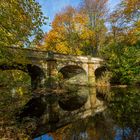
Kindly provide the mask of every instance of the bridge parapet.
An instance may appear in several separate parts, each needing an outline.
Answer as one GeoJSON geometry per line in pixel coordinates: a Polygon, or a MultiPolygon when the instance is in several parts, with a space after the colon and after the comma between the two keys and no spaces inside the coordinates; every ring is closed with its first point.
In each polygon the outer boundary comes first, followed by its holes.
{"type": "Polygon", "coordinates": [[[80,56],[76,55],[78,56],[74,55],[70,55],[64,54],[54,53],[54,59],[64,61],[72,61],[86,63],[90,62],[91,63],[99,63],[103,62],[103,59],[99,58],[92,57],[88,56],[80,56]]]}
{"type": "Polygon", "coordinates": [[[93,63],[98,63],[103,62],[103,59],[95,57],[85,56],[72,55],[64,54],[57,53],[50,51],[43,51],[35,49],[22,48],[16,47],[8,47],[9,51],[16,54],[17,53],[21,53],[27,58],[33,58],[44,59],[49,60],[49,59],[53,60],[52,59],[56,60],[71,61],[79,62],[88,63],[88,62],[93,63]]]}
{"type": "Polygon", "coordinates": [[[19,54],[19,53],[23,54],[26,58],[35,58],[42,59],[46,59],[50,57],[50,51],[42,51],[35,49],[22,48],[16,47],[7,47],[9,52],[11,52],[15,54],[19,54]]]}

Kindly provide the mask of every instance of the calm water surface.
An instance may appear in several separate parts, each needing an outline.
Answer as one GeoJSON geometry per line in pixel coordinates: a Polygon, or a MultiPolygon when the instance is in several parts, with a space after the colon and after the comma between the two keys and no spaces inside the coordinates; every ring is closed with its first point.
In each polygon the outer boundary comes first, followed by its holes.
{"type": "Polygon", "coordinates": [[[38,93],[37,95],[33,95],[27,92],[23,93],[21,89],[11,89],[1,88],[0,108],[1,112],[0,117],[0,139],[4,140],[15,139],[19,139],[50,140],[140,140],[140,87],[122,88],[118,88],[104,89],[100,88],[96,89],[95,88],[79,87],[75,87],[71,87],[67,93],[63,94],[58,92],[58,94],[54,94],[47,92],[47,94],[38,93]]]}

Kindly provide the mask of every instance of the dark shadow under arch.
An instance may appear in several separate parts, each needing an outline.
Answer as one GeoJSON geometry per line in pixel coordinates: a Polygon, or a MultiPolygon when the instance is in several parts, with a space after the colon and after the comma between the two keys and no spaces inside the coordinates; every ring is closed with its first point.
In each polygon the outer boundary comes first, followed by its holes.
{"type": "Polygon", "coordinates": [[[31,78],[31,84],[32,90],[34,90],[39,87],[42,87],[43,85],[43,83],[42,82],[45,77],[45,75],[42,69],[39,67],[35,65],[27,64],[28,65],[18,64],[12,64],[14,65],[10,64],[12,65],[2,64],[4,65],[0,65],[0,69],[3,70],[20,70],[24,72],[28,73],[31,78]]]}
{"type": "Polygon", "coordinates": [[[44,83],[43,82],[45,78],[45,74],[41,68],[35,65],[28,64],[27,67],[27,71],[31,77],[31,81],[32,89],[35,89],[39,87],[43,87],[44,83]]]}
{"type": "Polygon", "coordinates": [[[58,71],[63,75],[64,80],[65,79],[68,79],[73,77],[77,75],[82,73],[86,75],[86,71],[81,67],[76,65],[69,65],[65,66],[58,71]]]}
{"type": "Polygon", "coordinates": [[[107,71],[107,67],[103,66],[100,67],[95,70],[95,76],[96,80],[100,78],[101,77],[103,73],[107,71]]]}

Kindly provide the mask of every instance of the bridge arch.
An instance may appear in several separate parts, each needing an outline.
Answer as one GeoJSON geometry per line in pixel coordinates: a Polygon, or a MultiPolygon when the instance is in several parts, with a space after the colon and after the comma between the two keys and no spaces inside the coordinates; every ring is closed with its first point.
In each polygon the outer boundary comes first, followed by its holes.
{"type": "Polygon", "coordinates": [[[66,65],[61,68],[61,70],[60,68],[58,72],[62,74],[64,80],[71,84],[77,84],[81,85],[79,84],[83,85],[87,84],[88,78],[87,73],[83,67],[78,65],[73,65],[69,64],[71,65],[66,65]]]}
{"type": "Polygon", "coordinates": [[[31,78],[31,85],[33,90],[39,87],[43,87],[45,82],[45,77],[46,77],[44,72],[39,66],[35,65],[28,64],[27,67],[27,71],[29,74],[31,78]]]}
{"type": "Polygon", "coordinates": [[[107,67],[103,66],[99,66],[101,67],[96,68],[95,73],[95,79],[97,80],[107,71],[107,67]]]}
{"type": "Polygon", "coordinates": [[[40,87],[45,83],[43,83],[45,79],[45,74],[42,69],[38,66],[29,64],[25,65],[21,64],[16,64],[12,65],[2,64],[4,65],[0,65],[0,69],[3,70],[20,70],[26,73],[28,73],[31,78],[31,86],[32,90],[37,89],[35,88],[40,87]]]}
{"type": "Polygon", "coordinates": [[[63,67],[58,71],[61,72],[64,78],[65,79],[70,78],[74,76],[76,76],[76,75],[81,73],[86,74],[86,72],[82,67],[75,65],[67,65],[63,67]]]}

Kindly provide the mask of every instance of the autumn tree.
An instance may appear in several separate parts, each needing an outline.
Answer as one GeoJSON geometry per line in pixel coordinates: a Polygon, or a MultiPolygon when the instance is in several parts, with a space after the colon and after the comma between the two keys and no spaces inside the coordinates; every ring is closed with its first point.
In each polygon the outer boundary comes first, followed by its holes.
{"type": "Polygon", "coordinates": [[[136,84],[140,83],[139,77],[140,75],[139,73],[140,69],[140,15],[140,2],[137,0],[123,0],[117,7],[113,12],[110,17],[111,28],[110,32],[108,36],[107,44],[104,50],[102,50],[105,59],[107,59],[107,64],[110,69],[113,73],[113,77],[112,82],[120,84],[136,84]]]}
{"type": "MultiPolygon", "coordinates": [[[[33,0],[1,0],[0,3],[0,65],[6,64],[9,65],[16,65],[16,63],[24,64],[25,59],[25,55],[19,49],[17,53],[14,53],[17,51],[12,51],[7,47],[30,47],[35,45],[42,39],[43,33],[41,26],[45,23],[45,19],[46,19],[41,11],[41,8],[39,4],[33,0]]],[[[8,83],[11,78],[13,74],[12,70],[9,74],[8,72],[7,78],[1,71],[0,84],[4,79],[1,78],[3,78],[7,79],[8,83]]],[[[15,75],[18,75],[18,71],[17,73],[15,75]]]]}
{"type": "MultiPolygon", "coordinates": [[[[0,65],[6,64],[7,65],[16,65],[16,62],[21,64],[23,61],[24,54],[21,54],[19,50],[16,54],[15,51],[8,50],[8,46],[11,47],[30,47],[36,45],[42,38],[43,32],[41,28],[45,20],[41,11],[41,8],[39,4],[33,0],[0,0],[0,65]]],[[[26,136],[23,131],[23,128],[21,129],[12,124],[16,124],[16,120],[15,115],[16,115],[18,110],[25,104],[26,104],[29,98],[24,99],[26,93],[29,93],[27,94],[28,96],[30,92],[29,88],[31,80],[29,75],[23,72],[15,70],[11,70],[5,71],[0,70],[0,83],[1,91],[0,89],[1,99],[1,106],[0,104],[1,112],[0,118],[1,128],[1,136],[0,134],[1,139],[27,139],[26,136]],[[6,101],[8,100],[9,102],[6,101]]],[[[27,124],[26,127],[27,129],[27,124]]]]}
{"type": "Polygon", "coordinates": [[[112,30],[112,36],[114,41],[127,43],[127,44],[132,45],[136,44],[137,41],[140,40],[140,8],[140,4],[139,0],[123,0],[117,7],[115,11],[114,10],[110,17],[110,21],[112,30]]]}
{"type": "Polygon", "coordinates": [[[92,56],[98,52],[99,50],[103,45],[105,40],[105,36],[107,31],[107,29],[105,25],[107,13],[108,13],[107,4],[108,0],[82,0],[82,4],[81,9],[88,17],[88,27],[91,31],[92,33],[89,39],[89,43],[87,44],[88,46],[88,54],[92,55],[92,56]]]}
{"type": "Polygon", "coordinates": [[[54,20],[52,23],[52,30],[45,36],[43,48],[45,48],[48,50],[52,50],[58,52],[69,54],[81,54],[94,56],[99,50],[103,45],[105,41],[105,35],[107,31],[105,24],[107,12],[107,0],[83,0],[82,2],[82,6],[79,8],[67,7],[61,12],[56,15],[54,20]]]}
{"type": "Polygon", "coordinates": [[[52,29],[46,35],[44,41],[44,45],[42,46],[40,46],[46,50],[50,50],[61,53],[70,54],[82,54],[82,47],[84,46],[84,42],[83,42],[86,37],[87,28],[86,27],[87,22],[86,18],[87,19],[86,15],[79,13],[78,12],[75,8],[68,6],[61,12],[56,15],[52,23],[52,29]]]}
{"type": "Polygon", "coordinates": [[[3,46],[16,46],[16,47],[20,46],[20,47],[25,45],[29,47],[30,44],[31,46],[31,42],[34,44],[36,44],[42,37],[43,32],[41,28],[42,24],[43,25],[45,19],[44,19],[42,11],[41,13],[41,8],[39,4],[33,0],[1,0],[0,5],[0,45],[3,46]]]}
{"type": "Polygon", "coordinates": [[[42,32],[41,26],[45,23],[45,19],[46,19],[41,11],[41,7],[40,7],[39,3],[35,2],[35,0],[1,0],[0,5],[0,64],[5,63],[12,63],[15,64],[15,60],[20,61],[24,58],[24,54],[21,54],[19,50],[15,55],[14,51],[9,51],[8,46],[11,47],[32,47],[38,44],[38,42],[42,39],[43,35],[43,30],[42,32]]]}

